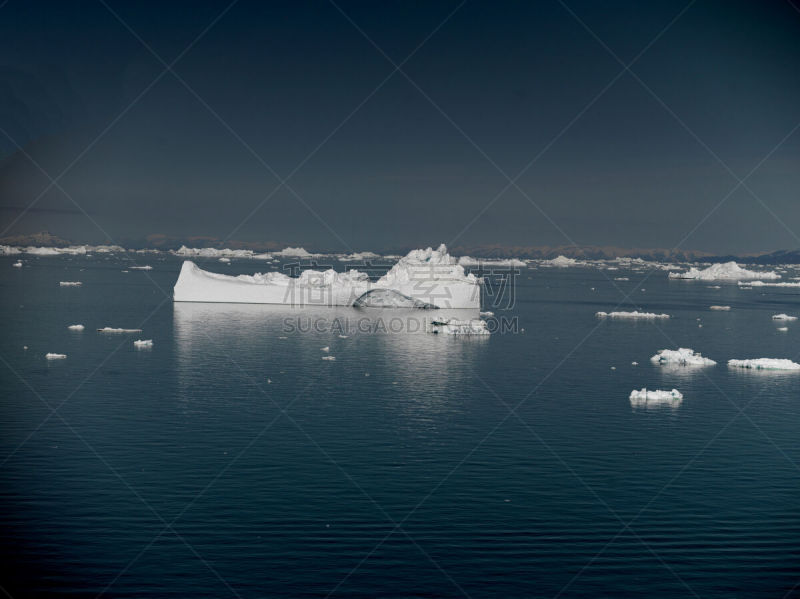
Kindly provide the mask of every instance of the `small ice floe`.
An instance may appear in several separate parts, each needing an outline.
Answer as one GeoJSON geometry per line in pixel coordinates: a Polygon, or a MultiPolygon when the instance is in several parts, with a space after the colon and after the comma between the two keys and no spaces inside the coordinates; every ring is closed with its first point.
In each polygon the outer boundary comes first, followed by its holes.
{"type": "Polygon", "coordinates": [[[725,263],[719,264],[714,264],[704,269],[699,269],[695,267],[690,268],[687,272],[679,273],[669,273],[669,278],[674,279],[717,280],[728,280],[733,281],[759,279],[777,279],[781,276],[774,272],[768,271],[760,272],[747,270],[741,267],[736,262],[733,261],[725,263]]]}
{"type": "Polygon", "coordinates": [[[323,355],[322,360],[334,361],[336,360],[335,356],[324,356],[323,355]]]}
{"type": "Polygon", "coordinates": [[[719,285],[709,285],[711,286],[706,286],[706,288],[711,289],[721,289],[721,286],[719,285]]]}
{"type": "Polygon", "coordinates": [[[59,284],[62,287],[74,287],[81,286],[83,282],[77,281],[60,281],[59,284]]]}
{"type": "Polygon", "coordinates": [[[321,348],[320,347],[321,351],[326,352],[326,353],[330,351],[330,350],[329,346],[326,346],[321,348]]]}
{"type": "Polygon", "coordinates": [[[486,322],[480,319],[462,320],[451,318],[446,318],[439,320],[433,320],[426,326],[429,333],[439,334],[439,333],[462,336],[483,335],[490,335],[486,322]]]}
{"type": "Polygon", "coordinates": [[[655,364],[668,365],[697,366],[711,366],[716,365],[715,361],[705,357],[689,348],[680,348],[676,350],[664,349],[658,351],[658,353],[651,357],[650,361],[655,364]]]}
{"type": "Polygon", "coordinates": [[[67,355],[66,354],[56,353],[47,353],[44,357],[48,360],[53,360],[66,359],[67,355]]]}
{"type": "Polygon", "coordinates": [[[135,340],[133,343],[134,347],[137,348],[141,349],[146,348],[152,348],[153,346],[153,341],[154,340],[151,339],[147,340],[135,340]]]}
{"type": "Polygon", "coordinates": [[[788,327],[784,327],[786,326],[782,327],[778,327],[777,330],[778,331],[782,332],[786,332],[788,331],[788,327]]]}
{"type": "Polygon", "coordinates": [[[495,314],[491,311],[481,311],[478,316],[486,318],[493,317],[494,315],[495,314]]]}
{"type": "Polygon", "coordinates": [[[634,361],[630,363],[632,364],[630,365],[634,366],[638,366],[638,362],[634,361]]]}
{"type": "Polygon", "coordinates": [[[595,316],[599,318],[637,319],[666,319],[670,318],[670,315],[635,311],[629,312],[621,311],[606,313],[608,312],[598,311],[595,316]]]}
{"type": "Polygon", "coordinates": [[[782,314],[776,314],[772,316],[772,319],[778,321],[793,321],[797,320],[798,317],[789,315],[784,313],[780,313],[782,314]]]}
{"type": "Polygon", "coordinates": [[[13,263],[12,266],[13,267],[17,268],[21,268],[23,265],[22,261],[18,260],[18,261],[13,263]]]}
{"type": "Polygon", "coordinates": [[[643,388],[640,390],[635,390],[631,391],[629,398],[631,405],[635,407],[678,406],[683,399],[683,395],[676,388],[670,391],[660,390],[649,390],[643,388]]]}
{"type": "Polygon", "coordinates": [[[617,281],[628,281],[631,280],[627,277],[615,277],[614,280],[617,281]]]}
{"type": "Polygon", "coordinates": [[[219,262],[225,263],[229,263],[231,262],[230,258],[225,257],[221,257],[220,259],[219,257],[219,262]]]}
{"type": "Polygon", "coordinates": [[[731,307],[727,305],[712,305],[708,308],[711,310],[718,311],[730,311],[731,307]]]}
{"type": "MultiPolygon", "coordinates": [[[[748,282],[746,287],[789,287],[793,288],[796,287],[800,287],[800,282],[767,282],[756,280],[757,281],[748,282]]],[[[740,288],[745,286],[740,282],[740,288]]]]}
{"type": "Polygon", "coordinates": [[[763,370],[786,370],[793,371],[800,370],[800,365],[788,359],[759,358],[757,359],[732,359],[727,362],[729,367],[746,369],[763,370]]]}
{"type": "Polygon", "coordinates": [[[546,260],[541,263],[542,266],[547,266],[561,268],[571,267],[580,265],[581,263],[577,260],[573,258],[569,258],[562,255],[560,255],[555,258],[550,260],[546,260]]]}
{"type": "Polygon", "coordinates": [[[69,330],[76,331],[83,331],[86,327],[82,324],[73,324],[75,325],[70,325],[67,327],[69,330]]]}
{"type": "Polygon", "coordinates": [[[133,333],[140,332],[143,330],[138,328],[130,329],[120,328],[106,327],[97,329],[97,332],[104,333],[133,333]]]}
{"type": "Polygon", "coordinates": [[[142,266],[130,266],[129,268],[132,270],[143,270],[148,271],[153,269],[153,267],[149,265],[144,265],[142,266]]]}
{"type": "Polygon", "coordinates": [[[348,335],[343,335],[341,334],[337,336],[340,338],[345,339],[349,337],[348,335]]]}
{"type": "Polygon", "coordinates": [[[616,370],[616,367],[615,366],[611,366],[610,369],[612,370],[616,370]]]}

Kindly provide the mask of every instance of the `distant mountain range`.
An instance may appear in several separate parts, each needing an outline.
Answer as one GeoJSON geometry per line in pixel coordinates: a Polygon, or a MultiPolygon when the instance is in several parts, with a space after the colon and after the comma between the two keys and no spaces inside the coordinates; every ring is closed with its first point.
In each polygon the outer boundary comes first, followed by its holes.
{"type": "MultiPolygon", "coordinates": [[[[718,255],[708,252],[692,250],[679,250],[644,248],[625,248],[613,246],[510,246],[495,244],[475,246],[463,245],[449,248],[451,253],[458,256],[466,255],[483,258],[512,258],[551,259],[560,255],[578,259],[613,259],[619,257],[626,257],[665,262],[721,262],[732,261],[755,264],[800,264],[800,250],[782,250],[746,255],[718,255]]],[[[288,245],[272,241],[250,242],[231,240],[224,241],[218,238],[204,236],[182,237],[153,234],[144,238],[118,240],[119,245],[130,248],[176,249],[183,245],[190,247],[208,247],[238,249],[248,249],[265,252],[280,250],[288,245]]],[[[61,247],[83,243],[63,239],[45,231],[33,234],[9,236],[0,239],[0,245],[61,247]]],[[[381,253],[402,254],[414,248],[392,248],[381,253]]],[[[310,251],[325,251],[320,248],[306,247],[310,251]]]]}

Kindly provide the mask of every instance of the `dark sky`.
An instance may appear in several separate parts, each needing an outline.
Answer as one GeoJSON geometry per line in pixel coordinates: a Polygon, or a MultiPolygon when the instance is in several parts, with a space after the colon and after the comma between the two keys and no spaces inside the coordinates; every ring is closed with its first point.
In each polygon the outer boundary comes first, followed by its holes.
{"type": "Polygon", "coordinates": [[[738,253],[800,246],[800,151],[800,57],[800,1],[698,2],[679,2],[429,2],[153,2],[44,2],[8,0],[0,9],[0,227],[8,234],[48,230],[60,236],[89,241],[133,239],[156,233],[299,244],[320,250],[383,249],[439,243],[525,245],[584,244],[695,249],[738,253]],[[618,60],[628,63],[652,42],[627,73],[618,60]],[[175,69],[176,78],[136,36],[175,69]],[[52,187],[31,158],[64,189],[52,187]],[[767,157],[742,186],[735,186],[767,157]],[[288,188],[274,189],[289,175],[288,188]],[[39,196],[33,210],[20,213],[39,196]]]}

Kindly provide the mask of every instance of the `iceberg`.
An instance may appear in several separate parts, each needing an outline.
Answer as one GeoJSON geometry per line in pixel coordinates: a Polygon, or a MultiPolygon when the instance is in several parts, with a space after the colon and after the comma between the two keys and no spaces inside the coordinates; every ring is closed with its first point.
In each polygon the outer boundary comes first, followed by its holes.
{"type": "Polygon", "coordinates": [[[659,314],[635,311],[629,312],[621,311],[606,313],[608,312],[598,311],[595,316],[599,318],[637,319],[667,319],[671,316],[667,314],[659,314]]]}
{"type": "Polygon", "coordinates": [[[136,328],[134,329],[117,328],[109,327],[98,328],[96,332],[105,333],[130,333],[141,332],[141,329],[136,328]]]}
{"type": "Polygon", "coordinates": [[[464,336],[475,335],[489,335],[490,332],[485,321],[478,319],[463,320],[452,318],[446,318],[444,319],[435,319],[427,324],[427,331],[431,333],[438,334],[460,335],[464,336]]]}
{"type": "Polygon", "coordinates": [[[174,302],[256,303],[265,304],[382,307],[422,307],[478,309],[480,305],[480,283],[473,274],[466,274],[463,267],[447,253],[447,247],[442,245],[437,249],[414,250],[397,262],[386,274],[376,281],[371,281],[367,274],[356,270],[341,272],[330,269],[323,271],[307,269],[294,278],[278,272],[234,276],[204,271],[191,261],[184,261],[174,289],[174,302]]]}
{"type": "Polygon", "coordinates": [[[69,330],[78,331],[83,331],[85,328],[83,324],[73,324],[75,325],[70,325],[67,327],[69,330]]]}
{"type": "Polygon", "coordinates": [[[800,370],[800,365],[788,359],[757,358],[759,359],[732,359],[727,362],[729,367],[746,369],[763,370],[782,370],[795,371],[800,370]]]}
{"type": "Polygon", "coordinates": [[[712,281],[713,280],[728,280],[732,281],[762,279],[777,279],[781,276],[774,272],[767,271],[759,272],[747,270],[739,266],[735,261],[725,263],[714,264],[707,268],[703,269],[692,267],[687,271],[682,273],[670,272],[668,276],[673,279],[686,279],[712,281]]]}
{"type": "Polygon", "coordinates": [[[478,259],[467,256],[463,256],[459,258],[458,263],[463,266],[499,266],[522,267],[528,266],[526,262],[522,260],[513,258],[511,259],[478,259]]]}
{"type": "Polygon", "coordinates": [[[711,366],[716,365],[715,361],[705,357],[689,348],[680,348],[676,350],[662,349],[658,353],[651,357],[650,361],[655,364],[668,365],[695,366],[711,366]]]}
{"type": "Polygon", "coordinates": [[[320,359],[324,360],[329,361],[334,361],[336,360],[335,356],[324,356],[320,359]]]}
{"type": "Polygon", "coordinates": [[[781,321],[794,321],[798,319],[799,318],[795,316],[791,316],[784,313],[780,313],[782,314],[776,314],[772,316],[772,320],[781,321]]]}
{"type": "Polygon", "coordinates": [[[542,261],[540,265],[544,266],[557,267],[561,268],[577,266],[581,264],[579,261],[573,258],[569,258],[562,255],[560,255],[554,259],[542,261]]]}
{"type": "Polygon", "coordinates": [[[726,305],[712,305],[708,308],[711,310],[718,311],[730,311],[731,307],[726,305]]]}
{"type": "Polygon", "coordinates": [[[48,353],[44,356],[47,360],[51,360],[66,359],[67,355],[66,354],[54,353],[48,353]]]}
{"type": "Polygon", "coordinates": [[[786,328],[785,326],[783,327],[779,327],[778,326],[777,331],[783,332],[787,332],[789,330],[787,326],[786,328]]]}
{"type": "Polygon", "coordinates": [[[756,280],[746,283],[739,282],[739,284],[742,288],[746,285],[749,289],[749,287],[776,287],[793,288],[800,287],[800,282],[765,282],[760,280],[756,280]]]}
{"type": "Polygon", "coordinates": [[[149,265],[145,265],[141,266],[130,266],[129,269],[134,270],[142,270],[146,271],[154,269],[153,268],[153,267],[149,265]]]}
{"type": "Polygon", "coordinates": [[[275,253],[276,256],[288,257],[309,258],[313,257],[313,254],[301,247],[288,247],[275,253]]]}
{"type": "Polygon", "coordinates": [[[629,398],[631,405],[635,407],[653,407],[668,406],[677,407],[683,399],[683,395],[676,388],[670,391],[658,390],[649,390],[643,388],[640,390],[635,390],[631,391],[629,398]]]}
{"type": "Polygon", "coordinates": [[[18,261],[13,263],[12,266],[13,267],[17,268],[21,268],[23,265],[22,261],[18,260],[18,261]]]}
{"type": "Polygon", "coordinates": [[[62,287],[74,287],[81,286],[83,282],[75,281],[62,281],[58,284],[62,287]]]}
{"type": "Polygon", "coordinates": [[[149,340],[135,340],[133,343],[134,347],[139,349],[144,348],[152,348],[153,346],[153,340],[151,339],[149,340]]]}

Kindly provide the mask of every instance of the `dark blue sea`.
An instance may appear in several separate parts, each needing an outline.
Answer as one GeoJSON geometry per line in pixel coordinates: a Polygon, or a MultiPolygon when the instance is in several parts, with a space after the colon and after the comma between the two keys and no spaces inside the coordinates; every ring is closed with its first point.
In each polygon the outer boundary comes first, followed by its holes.
{"type": "MultiPolygon", "coordinates": [[[[174,257],[134,256],[153,271],[129,270],[130,256],[96,254],[90,257],[23,257],[24,268],[11,268],[16,257],[0,258],[1,310],[0,525],[2,529],[2,589],[10,597],[497,597],[624,597],[800,598],[800,374],[736,371],[725,366],[728,358],[799,358],[800,324],[772,322],[775,313],[800,314],[800,288],[740,288],[735,284],[668,280],[666,271],[522,268],[501,293],[495,285],[484,305],[504,327],[486,338],[461,338],[358,324],[391,319],[386,310],[174,304],[169,296],[181,263],[174,257]],[[661,348],[691,347],[718,362],[716,367],[669,369],[648,361],[661,348]],[[641,388],[681,390],[684,400],[672,406],[632,407],[628,394],[641,388]],[[671,319],[648,322],[597,319],[594,312],[635,309],[671,314],[671,319]],[[104,327],[142,328],[141,334],[99,334],[104,327]],[[153,339],[152,349],[134,349],[134,339],[153,339]],[[44,360],[47,352],[68,354],[65,360],[44,360]],[[80,287],[59,287],[59,281],[83,281],[80,287]],[[708,310],[711,304],[732,306],[729,312],[708,310]],[[83,333],[66,329],[81,322],[83,333]]],[[[244,274],[271,268],[257,261],[200,261],[202,268],[244,274]]]]}

